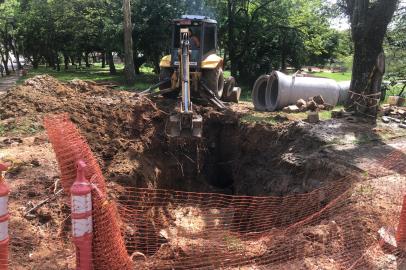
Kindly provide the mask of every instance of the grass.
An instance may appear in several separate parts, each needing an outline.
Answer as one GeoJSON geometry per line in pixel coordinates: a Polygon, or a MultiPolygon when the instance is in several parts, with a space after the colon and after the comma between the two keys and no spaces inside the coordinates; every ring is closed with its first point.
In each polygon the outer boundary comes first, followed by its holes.
{"type": "Polygon", "coordinates": [[[5,134],[6,130],[5,126],[0,124],[0,136],[3,136],[5,134]]]}
{"type": "MultiPolygon", "coordinates": [[[[117,85],[116,89],[120,90],[141,91],[146,89],[159,81],[158,75],[153,72],[153,68],[145,66],[142,66],[140,70],[141,74],[136,76],[136,83],[133,85],[126,85],[125,82],[123,70],[124,68],[123,64],[116,64],[117,75],[109,75],[109,67],[102,68],[100,63],[95,63],[89,68],[83,67],[77,70],[75,67],[71,67],[67,70],[62,68],[59,72],[41,65],[38,69],[31,69],[27,76],[20,77],[16,84],[22,84],[27,79],[39,75],[47,74],[54,77],[59,80],[65,82],[76,79],[85,80],[89,80],[97,82],[111,82],[117,85]]],[[[250,101],[251,97],[250,89],[246,86],[242,86],[242,91],[241,100],[250,101]]],[[[224,74],[225,78],[231,76],[231,71],[225,71],[224,74]]]]}
{"type": "Polygon", "coordinates": [[[311,74],[318,77],[327,78],[332,79],[338,82],[343,81],[350,81],[351,79],[351,72],[341,72],[337,73],[325,72],[310,72],[310,74],[311,74]]]}
{"type": "Polygon", "coordinates": [[[269,124],[273,125],[279,122],[277,120],[277,115],[268,115],[264,113],[258,112],[252,112],[254,113],[244,115],[241,119],[241,123],[258,123],[269,124]]]}
{"type": "Polygon", "coordinates": [[[62,81],[69,81],[75,79],[87,80],[100,81],[114,81],[118,82],[118,81],[122,80],[122,70],[118,67],[118,75],[110,75],[107,67],[102,69],[100,65],[97,64],[89,68],[76,69],[73,67],[71,67],[67,70],[62,69],[61,71],[57,71],[52,69],[41,66],[37,69],[30,69],[28,75],[20,78],[19,83],[26,79],[34,76],[39,75],[47,74],[52,76],[62,81]]]}
{"type": "Polygon", "coordinates": [[[47,74],[56,78],[61,81],[70,81],[76,79],[85,80],[89,80],[97,82],[111,82],[116,84],[119,86],[117,88],[121,90],[128,90],[132,91],[143,90],[147,88],[158,81],[158,76],[152,72],[152,68],[144,67],[141,68],[141,74],[137,76],[137,80],[135,84],[130,86],[126,85],[123,72],[123,68],[124,68],[122,64],[116,64],[117,74],[113,75],[110,75],[108,67],[102,68],[100,63],[96,63],[89,68],[85,68],[85,67],[78,69],[71,67],[67,70],[62,69],[58,71],[48,68],[41,66],[37,69],[33,69],[29,70],[28,75],[20,78],[17,82],[17,84],[20,84],[27,79],[39,75],[47,74]]]}
{"type": "Polygon", "coordinates": [[[12,136],[29,135],[33,135],[39,132],[44,130],[43,126],[38,122],[34,119],[27,118],[23,118],[18,121],[10,123],[6,125],[2,124],[0,124],[0,136],[12,136]]]}

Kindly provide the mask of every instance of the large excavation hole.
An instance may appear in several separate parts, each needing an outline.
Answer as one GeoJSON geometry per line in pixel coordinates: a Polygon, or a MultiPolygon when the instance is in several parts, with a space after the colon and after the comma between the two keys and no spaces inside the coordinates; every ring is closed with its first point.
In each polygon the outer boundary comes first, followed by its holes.
{"type": "Polygon", "coordinates": [[[241,124],[236,117],[220,115],[205,117],[203,139],[152,140],[152,144],[140,155],[130,156],[125,165],[134,168],[130,171],[124,171],[110,170],[111,175],[117,182],[134,187],[153,188],[197,192],[211,192],[227,194],[257,196],[281,196],[289,194],[309,192],[327,183],[344,177],[348,171],[337,165],[335,161],[322,157],[319,151],[323,145],[317,138],[311,137],[301,125],[296,123],[289,123],[272,126],[268,125],[249,125],[241,124]]]}
{"type": "Polygon", "coordinates": [[[332,156],[328,158],[322,150],[324,143],[309,134],[305,127],[299,123],[289,123],[278,125],[250,125],[240,124],[238,120],[221,114],[205,117],[204,140],[184,140],[168,141],[153,146],[144,157],[139,170],[143,174],[134,174],[133,179],[126,179],[126,185],[144,188],[153,187],[159,189],[124,189],[119,198],[126,210],[121,212],[122,218],[126,225],[125,237],[128,253],[141,252],[147,256],[160,257],[165,247],[178,244],[179,239],[188,239],[180,249],[189,250],[196,239],[202,242],[212,242],[211,234],[220,233],[214,240],[223,243],[230,233],[240,235],[236,240],[242,243],[252,234],[267,233],[273,229],[286,228],[305,219],[324,208],[333,200],[340,196],[348,187],[346,183],[330,189],[328,185],[351,173],[332,156]],[[289,196],[300,193],[300,196],[289,196]]]}

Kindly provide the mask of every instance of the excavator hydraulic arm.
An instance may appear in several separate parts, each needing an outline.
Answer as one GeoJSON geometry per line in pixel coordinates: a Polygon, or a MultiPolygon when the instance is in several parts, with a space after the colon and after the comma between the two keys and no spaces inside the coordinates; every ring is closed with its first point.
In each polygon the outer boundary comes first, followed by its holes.
{"type": "Polygon", "coordinates": [[[202,137],[202,129],[203,123],[201,115],[198,115],[193,112],[193,106],[191,100],[190,65],[190,45],[189,28],[182,28],[180,32],[180,40],[181,48],[179,49],[180,61],[180,75],[182,95],[181,94],[182,99],[180,105],[179,112],[175,113],[170,116],[167,128],[167,133],[169,137],[191,136],[198,137],[202,137]]]}

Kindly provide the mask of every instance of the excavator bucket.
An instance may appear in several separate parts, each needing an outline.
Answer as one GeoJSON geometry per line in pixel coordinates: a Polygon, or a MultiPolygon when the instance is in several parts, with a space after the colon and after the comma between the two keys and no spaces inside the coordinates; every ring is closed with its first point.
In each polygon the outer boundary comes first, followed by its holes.
{"type": "Polygon", "coordinates": [[[181,112],[183,113],[177,113],[170,116],[167,125],[166,132],[168,136],[172,138],[179,137],[189,137],[193,136],[194,137],[201,138],[203,129],[203,120],[202,116],[191,113],[181,112]]]}

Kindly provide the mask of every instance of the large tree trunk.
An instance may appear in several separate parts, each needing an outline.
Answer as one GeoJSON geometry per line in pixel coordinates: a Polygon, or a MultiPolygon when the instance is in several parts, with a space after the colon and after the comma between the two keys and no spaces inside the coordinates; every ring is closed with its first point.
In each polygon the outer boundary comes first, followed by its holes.
{"type": "Polygon", "coordinates": [[[398,0],[380,0],[373,2],[366,0],[346,0],[347,6],[347,10],[350,16],[351,22],[352,37],[354,42],[354,56],[351,86],[350,98],[347,105],[347,109],[353,109],[360,115],[373,118],[376,118],[379,102],[380,84],[382,80],[384,69],[377,64],[379,57],[381,64],[384,56],[378,57],[383,51],[383,41],[389,24],[397,7],[398,0]]]}
{"type": "Polygon", "coordinates": [[[11,48],[16,60],[17,65],[17,69],[20,70],[22,69],[22,66],[19,58],[20,56],[20,55],[16,47],[17,46],[12,43],[14,42],[11,42],[11,48]]]}
{"type": "Polygon", "coordinates": [[[108,52],[107,53],[107,60],[109,65],[110,75],[115,75],[117,73],[116,70],[114,62],[113,55],[111,51],[110,51],[108,52]]]}
{"type": "Polygon", "coordinates": [[[235,43],[234,30],[234,18],[235,0],[228,0],[227,5],[228,23],[227,27],[228,35],[228,47],[229,57],[230,63],[231,75],[235,77],[237,76],[238,65],[236,57],[235,43]]]}
{"type": "Polygon", "coordinates": [[[131,11],[130,0],[123,0],[124,24],[123,22],[124,28],[124,44],[125,54],[124,56],[125,60],[125,64],[124,73],[127,84],[131,84],[135,83],[136,78],[135,75],[135,70],[133,56],[133,49],[132,32],[131,11]]]}

